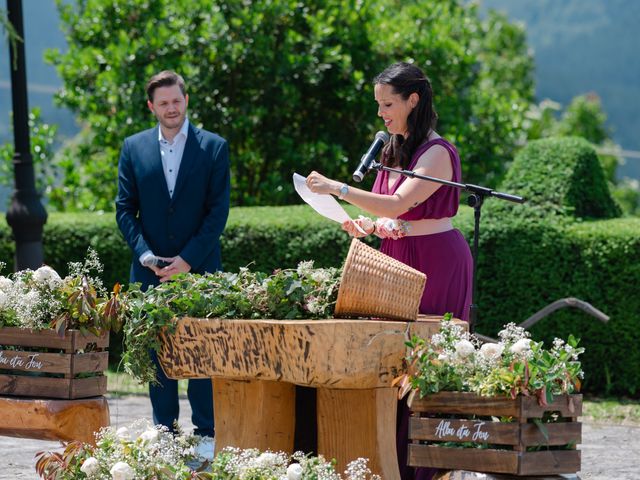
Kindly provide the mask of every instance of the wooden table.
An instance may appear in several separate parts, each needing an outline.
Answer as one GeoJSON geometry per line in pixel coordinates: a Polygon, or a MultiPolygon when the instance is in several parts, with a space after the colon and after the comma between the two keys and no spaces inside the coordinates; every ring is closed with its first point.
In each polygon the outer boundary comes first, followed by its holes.
{"type": "Polygon", "coordinates": [[[403,360],[406,354],[404,342],[414,334],[427,338],[438,331],[441,317],[424,317],[416,322],[365,320],[322,320],[304,321],[266,320],[180,319],[175,334],[163,337],[163,346],[159,358],[163,369],[170,378],[179,379],[212,377],[217,450],[230,446],[292,452],[295,422],[295,384],[317,388],[318,452],[328,459],[336,458],[338,471],[343,471],[347,463],[359,457],[368,458],[372,470],[386,480],[399,480],[395,435],[396,429],[397,389],[391,387],[392,380],[403,372],[403,360]]]}

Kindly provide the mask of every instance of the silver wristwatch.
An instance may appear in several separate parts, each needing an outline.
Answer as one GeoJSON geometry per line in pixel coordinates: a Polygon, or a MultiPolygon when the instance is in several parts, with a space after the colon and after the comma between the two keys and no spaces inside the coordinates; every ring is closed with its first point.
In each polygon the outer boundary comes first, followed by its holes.
{"type": "Polygon", "coordinates": [[[344,182],[340,188],[338,198],[342,200],[348,194],[349,190],[349,186],[345,183],[344,182]]]}

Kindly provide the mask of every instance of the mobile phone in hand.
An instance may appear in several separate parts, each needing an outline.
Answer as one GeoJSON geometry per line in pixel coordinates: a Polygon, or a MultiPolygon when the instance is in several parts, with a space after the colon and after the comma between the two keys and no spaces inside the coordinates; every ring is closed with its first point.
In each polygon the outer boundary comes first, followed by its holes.
{"type": "Polygon", "coordinates": [[[156,267],[161,268],[163,268],[170,265],[172,263],[159,259],[157,259],[156,262],[156,267]]]}

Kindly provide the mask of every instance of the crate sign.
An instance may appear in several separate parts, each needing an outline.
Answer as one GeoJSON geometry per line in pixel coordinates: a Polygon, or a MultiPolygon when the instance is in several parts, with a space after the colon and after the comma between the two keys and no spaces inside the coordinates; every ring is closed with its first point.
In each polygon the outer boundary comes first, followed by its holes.
{"type": "Polygon", "coordinates": [[[6,352],[0,349],[0,368],[8,368],[15,369],[22,368],[26,371],[40,371],[43,367],[43,363],[36,358],[41,354],[37,353],[27,354],[17,353],[14,351],[10,351],[6,352]]]}
{"type": "Polygon", "coordinates": [[[575,448],[581,441],[581,425],[576,418],[581,415],[582,395],[558,395],[551,404],[543,406],[539,405],[536,398],[520,396],[515,399],[500,397],[484,397],[469,393],[453,392],[440,392],[414,401],[411,407],[412,412],[409,429],[409,465],[416,467],[432,467],[455,470],[465,470],[526,476],[531,475],[554,475],[580,471],[580,451],[575,448]]]}
{"type": "Polygon", "coordinates": [[[9,327],[0,328],[0,395],[66,399],[78,399],[106,394],[107,380],[103,373],[107,369],[109,334],[97,336],[91,334],[85,335],[76,330],[67,330],[62,338],[52,330],[43,330],[39,331],[9,327]]]}
{"type": "Polygon", "coordinates": [[[490,433],[482,428],[488,422],[480,421],[471,422],[463,421],[449,421],[441,420],[435,428],[435,437],[441,440],[458,440],[462,442],[468,441],[479,442],[489,442],[490,438],[490,433]]]}

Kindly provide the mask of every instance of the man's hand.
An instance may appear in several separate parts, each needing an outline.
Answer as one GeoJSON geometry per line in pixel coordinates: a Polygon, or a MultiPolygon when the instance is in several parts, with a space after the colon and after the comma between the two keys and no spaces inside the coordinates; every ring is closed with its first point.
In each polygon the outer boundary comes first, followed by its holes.
{"type": "Polygon", "coordinates": [[[170,280],[172,276],[181,273],[186,273],[191,270],[191,266],[186,262],[179,256],[174,257],[158,257],[158,259],[162,260],[169,263],[169,265],[165,267],[161,268],[157,267],[150,267],[160,278],[160,282],[165,282],[170,280]]]}

